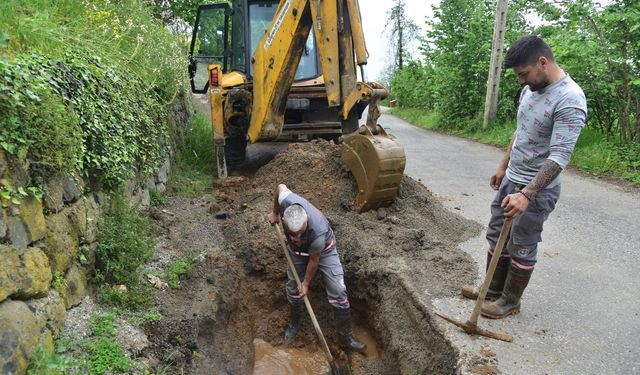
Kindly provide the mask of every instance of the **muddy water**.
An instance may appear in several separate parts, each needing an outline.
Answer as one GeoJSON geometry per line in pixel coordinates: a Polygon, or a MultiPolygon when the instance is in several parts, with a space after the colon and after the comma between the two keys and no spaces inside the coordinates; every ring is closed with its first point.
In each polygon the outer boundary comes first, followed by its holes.
{"type": "Polygon", "coordinates": [[[331,369],[322,350],[311,352],[303,349],[287,348],[277,348],[260,339],[254,339],[255,356],[254,375],[317,375],[326,373],[331,369]]]}
{"type": "Polygon", "coordinates": [[[367,349],[364,353],[365,357],[372,359],[380,359],[380,350],[377,343],[371,334],[363,327],[355,325],[353,329],[354,335],[357,339],[367,345],[367,349]]]}
{"type": "MultiPolygon", "coordinates": [[[[328,373],[330,368],[325,355],[321,349],[311,352],[305,349],[287,348],[277,348],[273,346],[261,339],[254,339],[255,361],[253,375],[318,375],[328,373]]],[[[354,326],[354,336],[359,340],[367,345],[367,350],[363,353],[366,358],[375,359],[380,359],[380,350],[377,343],[371,334],[364,327],[354,326]]]]}

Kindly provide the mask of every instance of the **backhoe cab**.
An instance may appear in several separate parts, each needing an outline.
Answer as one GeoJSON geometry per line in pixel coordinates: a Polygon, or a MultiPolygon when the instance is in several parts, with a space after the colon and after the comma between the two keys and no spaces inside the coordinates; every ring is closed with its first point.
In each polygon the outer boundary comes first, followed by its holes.
{"type": "Polygon", "coordinates": [[[199,6],[191,42],[189,71],[193,93],[209,93],[214,142],[216,149],[218,177],[226,177],[228,169],[234,169],[244,161],[247,142],[272,141],[302,141],[320,137],[341,142],[344,162],[356,178],[359,191],[354,207],[360,212],[390,204],[394,200],[403,175],[405,160],[404,149],[376,123],[380,115],[378,101],[388,96],[386,89],[377,83],[366,82],[367,54],[357,0],[234,0],[229,2],[199,6]],[[366,125],[359,126],[359,120],[367,105],[369,109],[366,125]],[[359,65],[362,81],[358,81],[357,71],[359,65]]]}

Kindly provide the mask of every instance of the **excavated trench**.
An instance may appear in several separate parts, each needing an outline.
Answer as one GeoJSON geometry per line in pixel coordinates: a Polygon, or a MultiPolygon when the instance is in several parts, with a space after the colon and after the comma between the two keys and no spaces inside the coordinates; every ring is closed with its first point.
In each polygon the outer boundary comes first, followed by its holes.
{"type": "Polygon", "coordinates": [[[351,175],[342,168],[339,148],[331,142],[315,141],[307,144],[293,144],[250,177],[242,177],[215,189],[216,199],[177,199],[151,214],[159,231],[165,262],[187,253],[201,255],[194,269],[179,289],[158,292],[157,306],[165,318],[147,331],[152,344],[146,355],[157,369],[171,369],[190,374],[320,374],[329,370],[308,317],[295,341],[286,346],[282,342],[282,332],[288,321],[288,308],[284,291],[286,276],[286,260],[271,226],[266,223],[264,215],[272,209],[274,188],[280,182],[310,200],[328,216],[337,235],[338,248],[343,264],[357,337],[368,342],[370,349],[366,354],[347,353],[340,349],[330,308],[319,280],[311,288],[311,303],[334,356],[340,365],[351,369],[352,374],[455,374],[459,355],[443,336],[431,307],[431,299],[455,295],[462,284],[475,281],[476,271],[472,259],[457,248],[457,244],[477,234],[479,225],[447,211],[422,184],[405,176],[397,200],[392,206],[359,214],[351,209],[356,187],[351,175]]]}

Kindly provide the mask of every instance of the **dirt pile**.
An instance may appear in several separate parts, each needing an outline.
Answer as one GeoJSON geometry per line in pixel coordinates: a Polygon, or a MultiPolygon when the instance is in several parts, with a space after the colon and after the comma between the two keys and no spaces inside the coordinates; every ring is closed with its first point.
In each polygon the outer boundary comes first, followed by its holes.
{"type": "MultiPolygon", "coordinates": [[[[172,366],[193,374],[250,374],[253,370],[253,340],[257,338],[276,346],[282,344],[281,333],[288,320],[288,308],[284,292],[286,261],[272,228],[264,218],[273,206],[273,196],[276,185],[282,183],[309,200],[327,215],[336,233],[338,251],[342,259],[355,323],[373,333],[383,351],[380,359],[370,359],[358,354],[347,354],[339,349],[330,307],[320,281],[311,286],[311,302],[334,355],[341,363],[349,363],[354,374],[450,374],[455,370],[458,359],[454,350],[439,332],[429,306],[432,298],[455,295],[462,284],[475,281],[475,267],[471,258],[457,248],[457,244],[478,233],[480,226],[447,211],[424,186],[408,177],[403,179],[397,201],[389,207],[357,215],[351,208],[356,189],[354,180],[343,167],[338,146],[325,140],[292,145],[253,176],[215,192],[218,198],[209,210],[207,201],[173,202],[166,208],[175,214],[168,223],[159,218],[156,224],[164,229],[162,246],[178,254],[185,251],[200,251],[206,256],[180,290],[168,291],[158,298],[159,309],[165,318],[151,334],[153,356],[160,358],[172,357],[172,366]]],[[[291,346],[317,350],[315,335],[308,320],[291,346]]]]}
{"type": "Polygon", "coordinates": [[[281,252],[276,246],[273,230],[264,220],[264,215],[272,209],[274,189],[278,183],[284,183],[294,192],[306,198],[327,215],[337,235],[338,249],[351,277],[369,276],[373,273],[385,274],[410,272],[421,277],[434,297],[447,296],[456,293],[461,279],[473,280],[475,271],[470,258],[456,248],[456,244],[473,236],[480,229],[478,225],[448,211],[440,203],[421,183],[405,176],[402,182],[397,200],[389,207],[358,214],[352,210],[351,205],[355,196],[356,187],[352,176],[343,168],[338,145],[324,141],[315,141],[307,144],[294,144],[268,164],[259,170],[253,179],[236,190],[236,214],[225,227],[226,246],[241,252],[249,269],[270,274],[274,268],[283,269],[285,264],[281,252]]]}

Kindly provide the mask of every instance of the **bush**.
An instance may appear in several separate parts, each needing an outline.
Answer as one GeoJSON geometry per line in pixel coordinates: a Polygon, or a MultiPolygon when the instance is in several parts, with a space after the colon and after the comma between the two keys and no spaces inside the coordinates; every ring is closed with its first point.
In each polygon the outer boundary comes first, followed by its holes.
{"type": "Polygon", "coordinates": [[[113,198],[111,209],[105,213],[99,225],[97,239],[98,245],[96,282],[105,282],[111,285],[126,285],[126,291],[115,291],[108,285],[100,285],[98,292],[101,302],[139,309],[147,305],[152,299],[153,293],[142,281],[142,265],[151,260],[156,242],[149,225],[148,218],[137,213],[121,198],[113,198]]]}

